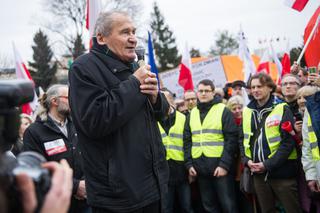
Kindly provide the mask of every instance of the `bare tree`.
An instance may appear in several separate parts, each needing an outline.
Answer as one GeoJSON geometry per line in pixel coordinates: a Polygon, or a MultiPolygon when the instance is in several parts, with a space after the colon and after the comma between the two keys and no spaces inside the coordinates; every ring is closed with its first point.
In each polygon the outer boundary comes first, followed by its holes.
{"type": "MultiPolygon", "coordinates": [[[[69,53],[75,58],[80,55],[86,50],[83,44],[85,25],[86,5],[86,0],[44,0],[44,8],[54,17],[44,26],[51,31],[57,34],[62,38],[64,42],[63,42],[69,53]]],[[[139,0],[134,1],[128,0],[108,0],[103,2],[103,10],[123,10],[125,11],[134,18],[138,13],[141,7],[139,0]]]]}
{"type": "Polygon", "coordinates": [[[63,38],[65,46],[72,55],[75,58],[84,52],[84,45],[83,44],[82,39],[85,22],[86,0],[67,0],[69,1],[61,0],[45,0],[44,5],[45,9],[52,14],[53,18],[50,22],[48,22],[46,27],[51,31],[57,34],[63,38]],[[78,50],[83,49],[83,52],[75,51],[73,50],[78,50]],[[79,43],[79,37],[81,41],[79,43]]]}
{"type": "Polygon", "coordinates": [[[108,1],[104,1],[103,8],[106,10],[104,11],[117,10],[126,11],[133,19],[137,21],[136,19],[142,16],[138,16],[142,14],[143,7],[140,1],[138,0],[133,1],[131,0],[106,0],[108,1]]]}
{"type": "Polygon", "coordinates": [[[8,56],[7,54],[1,53],[0,54],[0,70],[3,69],[7,68],[11,68],[14,67],[14,63],[13,59],[8,56]]]}

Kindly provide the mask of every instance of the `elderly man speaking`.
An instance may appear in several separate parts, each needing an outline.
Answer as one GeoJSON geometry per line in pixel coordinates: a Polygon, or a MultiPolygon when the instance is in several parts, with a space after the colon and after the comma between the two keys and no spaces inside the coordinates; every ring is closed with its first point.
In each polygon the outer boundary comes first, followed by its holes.
{"type": "Polygon", "coordinates": [[[159,93],[157,77],[150,71],[150,66],[146,65],[139,68],[135,60],[136,56],[135,49],[137,42],[135,33],[136,29],[130,17],[125,12],[108,12],[99,14],[95,27],[95,36],[93,40],[93,45],[89,53],[81,56],[73,63],[69,74],[70,92],[70,104],[72,111],[72,115],[78,134],[79,141],[84,160],[84,169],[87,180],[87,194],[88,202],[93,208],[93,212],[161,212],[161,201],[165,192],[168,179],[168,167],[165,157],[165,151],[157,125],[157,120],[163,117],[168,110],[169,105],[163,96],[159,93]]]}

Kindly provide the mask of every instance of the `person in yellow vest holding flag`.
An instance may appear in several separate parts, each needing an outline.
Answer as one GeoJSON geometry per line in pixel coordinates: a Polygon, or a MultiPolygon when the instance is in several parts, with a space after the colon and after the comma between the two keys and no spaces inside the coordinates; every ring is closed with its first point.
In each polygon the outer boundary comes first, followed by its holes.
{"type": "Polygon", "coordinates": [[[251,77],[248,83],[252,93],[253,99],[243,111],[243,143],[241,147],[242,155],[244,164],[249,167],[253,176],[254,189],[256,193],[262,213],[272,212],[276,212],[276,201],[279,200],[285,211],[290,213],[301,212],[298,200],[297,184],[296,180],[297,166],[297,153],[295,147],[295,141],[292,135],[282,127],[284,123],[293,126],[294,122],[293,115],[286,103],[277,103],[272,94],[275,90],[276,86],[269,75],[262,73],[257,73],[251,77]]]}
{"type": "Polygon", "coordinates": [[[198,103],[197,107],[193,108],[187,118],[184,134],[184,147],[186,166],[190,176],[197,178],[202,204],[205,212],[238,212],[235,199],[234,177],[232,173],[235,169],[235,156],[238,144],[238,130],[231,112],[225,105],[221,103],[221,97],[214,97],[215,91],[214,83],[210,80],[206,79],[199,82],[197,89],[197,93],[198,103]]]}
{"type": "Polygon", "coordinates": [[[179,208],[180,212],[189,213],[194,213],[191,204],[191,193],[190,186],[188,182],[188,176],[187,171],[184,166],[183,138],[183,133],[184,131],[186,118],[185,115],[175,109],[174,102],[173,93],[166,88],[162,88],[161,91],[165,96],[167,100],[170,105],[167,116],[163,119],[158,122],[158,124],[162,139],[164,145],[166,149],[166,158],[168,162],[170,174],[169,178],[168,189],[168,193],[166,197],[165,206],[165,213],[172,213],[178,211],[173,207],[179,208]],[[175,202],[175,198],[178,198],[179,202],[175,202]],[[177,203],[181,204],[178,207],[177,203]]]}

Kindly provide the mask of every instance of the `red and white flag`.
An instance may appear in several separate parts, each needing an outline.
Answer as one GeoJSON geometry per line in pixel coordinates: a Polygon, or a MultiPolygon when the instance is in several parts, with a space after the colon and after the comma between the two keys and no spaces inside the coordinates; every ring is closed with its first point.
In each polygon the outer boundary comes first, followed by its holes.
{"type": "Polygon", "coordinates": [[[306,62],[309,67],[314,66],[318,66],[320,63],[320,6],[319,6],[309,21],[308,24],[305,29],[304,38],[304,42],[306,46],[307,45],[306,49],[304,57],[305,57],[306,62]],[[310,39],[308,45],[307,44],[307,40],[309,39],[310,36],[310,39]]]}
{"type": "Polygon", "coordinates": [[[94,35],[94,30],[95,24],[99,14],[101,11],[102,6],[101,5],[101,0],[87,0],[87,6],[86,23],[86,28],[88,29],[90,38],[90,46],[91,48],[92,44],[91,40],[94,35]]]}
{"type": "Polygon", "coordinates": [[[299,11],[300,13],[304,8],[306,4],[307,4],[309,0],[285,0],[284,4],[285,2],[285,6],[286,5],[290,7],[295,10],[299,11]]]}
{"type": "Polygon", "coordinates": [[[269,56],[269,52],[268,48],[266,48],[263,53],[262,57],[257,68],[257,73],[262,72],[264,72],[268,74],[270,73],[270,65],[269,56]]]}
{"type": "Polygon", "coordinates": [[[191,59],[189,51],[187,44],[186,45],[185,50],[182,56],[180,67],[180,71],[179,78],[178,82],[180,86],[184,87],[184,91],[193,90],[194,90],[193,82],[192,78],[191,65],[191,59]]]}
{"type": "Polygon", "coordinates": [[[290,56],[289,43],[289,39],[288,41],[286,51],[283,56],[282,60],[281,61],[282,67],[281,78],[285,75],[290,73],[291,67],[290,56]]]}
{"type": "MultiPolygon", "coordinates": [[[[34,85],[34,83],[29,71],[28,70],[20,55],[15,46],[13,42],[13,48],[15,59],[15,69],[16,75],[18,79],[23,79],[32,81],[34,85]]],[[[34,98],[32,102],[22,105],[22,113],[25,113],[31,115],[35,112],[38,106],[38,98],[35,91],[34,92],[34,98]]]]}

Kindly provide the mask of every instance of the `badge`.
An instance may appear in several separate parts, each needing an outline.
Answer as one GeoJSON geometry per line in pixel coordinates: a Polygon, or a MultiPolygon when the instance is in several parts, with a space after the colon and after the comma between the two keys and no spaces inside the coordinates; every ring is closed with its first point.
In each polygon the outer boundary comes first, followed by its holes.
{"type": "Polygon", "coordinates": [[[64,139],[56,139],[58,140],[49,141],[44,143],[45,150],[48,156],[50,156],[61,153],[67,151],[67,149],[63,140],[64,139]]]}

